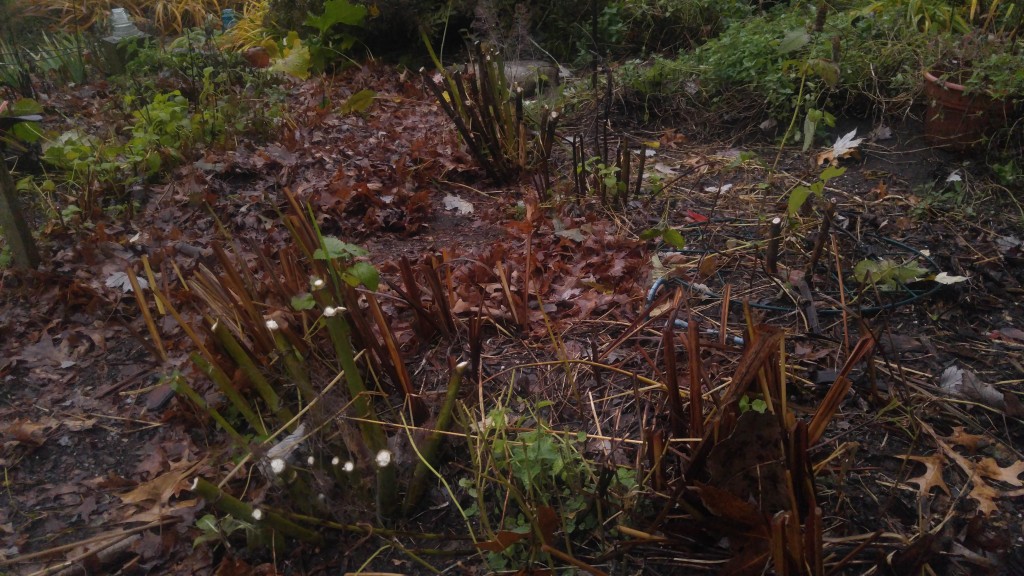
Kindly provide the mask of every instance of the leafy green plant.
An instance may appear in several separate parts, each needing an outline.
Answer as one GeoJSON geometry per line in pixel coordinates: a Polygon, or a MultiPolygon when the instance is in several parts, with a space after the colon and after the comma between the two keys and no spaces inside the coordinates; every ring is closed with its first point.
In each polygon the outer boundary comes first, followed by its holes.
{"type": "Polygon", "coordinates": [[[844,174],[847,169],[839,167],[828,166],[819,174],[817,179],[813,183],[808,186],[801,185],[794,188],[790,193],[787,209],[788,213],[792,216],[796,215],[801,209],[809,197],[813,194],[819,199],[823,198],[825,185],[832,179],[836,178],[844,174]]]}
{"type": "Polygon", "coordinates": [[[327,0],[323,5],[323,13],[315,15],[310,13],[303,25],[316,29],[318,35],[308,41],[311,62],[315,69],[324,70],[327,64],[350,50],[357,40],[356,31],[362,27],[369,11],[366,6],[351,3],[347,0],[327,0]]]}
{"type": "Polygon", "coordinates": [[[233,535],[239,532],[251,532],[254,528],[253,523],[244,521],[228,515],[219,518],[211,514],[207,514],[196,520],[196,527],[202,532],[193,541],[193,548],[211,543],[230,547],[230,540],[233,535]]]}
{"type": "MultiPolygon", "coordinates": [[[[506,403],[489,410],[476,437],[471,440],[473,475],[459,479],[459,484],[472,501],[465,509],[466,516],[477,519],[489,539],[478,544],[492,570],[504,570],[538,562],[551,562],[549,553],[560,532],[567,547],[593,535],[601,520],[592,495],[597,493],[598,471],[581,453],[586,433],[562,434],[548,427],[539,414],[550,407],[550,402],[542,401],[531,407],[529,415],[517,416],[506,403]]],[[[623,468],[608,473],[608,495],[614,495],[613,509],[629,498],[638,485],[634,470],[623,468]]],[[[523,404],[523,399],[508,399],[510,403],[523,404]]],[[[466,411],[465,418],[478,418],[466,411]]]]}
{"type": "Polygon", "coordinates": [[[53,33],[43,32],[41,45],[33,55],[38,68],[41,72],[53,74],[58,80],[79,84],[87,79],[87,69],[85,54],[87,50],[86,42],[82,34],[69,34],[61,32],[53,33]]]}
{"type": "MultiPolygon", "coordinates": [[[[761,14],[742,20],[734,20],[720,35],[674,59],[654,58],[650,63],[637,61],[623,68],[622,83],[635,93],[633,97],[649,108],[667,107],[680,101],[689,106],[726,111],[732,117],[766,116],[777,121],[814,116],[815,111],[834,112],[837,105],[867,104],[891,113],[910,107],[920,86],[920,65],[928,49],[929,36],[908,25],[905,3],[858,1],[822,12],[807,9],[807,5],[778,4],[761,14]]],[[[806,140],[808,132],[799,124],[786,135],[796,141],[806,140]]]]}
{"type": "Polygon", "coordinates": [[[748,395],[743,395],[737,403],[741,414],[752,410],[753,411],[760,414],[764,414],[768,407],[767,403],[762,398],[752,397],[748,395]]]}

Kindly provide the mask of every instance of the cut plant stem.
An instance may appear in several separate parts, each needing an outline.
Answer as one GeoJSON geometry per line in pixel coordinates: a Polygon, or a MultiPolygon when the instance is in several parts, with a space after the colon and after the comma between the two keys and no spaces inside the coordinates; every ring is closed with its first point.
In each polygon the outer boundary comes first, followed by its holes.
{"type": "Polygon", "coordinates": [[[203,398],[184,382],[180,375],[171,379],[170,387],[174,392],[186,397],[198,407],[207,412],[221,428],[227,432],[237,444],[247,450],[248,446],[246,441],[222,415],[213,407],[208,405],[203,398]]]}
{"type": "Polygon", "coordinates": [[[829,231],[834,214],[837,201],[834,197],[829,197],[825,202],[825,209],[817,236],[810,259],[805,270],[805,276],[806,282],[809,288],[813,288],[814,280],[814,271],[820,259],[825,243],[826,239],[829,235],[829,231]]]}
{"type": "Polygon", "coordinates": [[[260,396],[267,404],[271,411],[283,422],[287,422],[293,419],[292,412],[282,405],[280,397],[260,371],[250,356],[238,342],[222,321],[215,321],[211,329],[216,337],[230,357],[236,362],[260,396]]]}
{"type": "Polygon", "coordinates": [[[766,271],[771,274],[778,274],[777,262],[781,235],[781,229],[782,219],[776,216],[771,222],[767,247],[766,249],[765,264],[766,271]]]}
{"type": "Polygon", "coordinates": [[[194,365],[204,374],[212,380],[217,387],[254,429],[262,436],[266,436],[267,432],[263,422],[252,409],[249,403],[232,384],[226,373],[218,366],[210,362],[197,351],[189,356],[194,365]]]}
{"type": "MultiPolygon", "coordinates": [[[[213,484],[198,476],[194,481],[191,491],[203,498],[207,503],[243,522],[250,524],[254,522],[253,507],[225,492],[213,484]]],[[[285,518],[276,512],[261,510],[262,516],[258,523],[265,525],[282,534],[304,541],[319,545],[323,543],[323,538],[319,533],[299,525],[285,518]]]]}
{"type": "Polygon", "coordinates": [[[438,459],[438,452],[443,436],[443,432],[447,431],[452,421],[453,412],[463,376],[469,366],[469,362],[461,362],[455,366],[450,377],[445,401],[438,415],[435,429],[427,437],[419,451],[419,459],[409,484],[402,511],[407,514],[417,505],[426,489],[426,484],[431,472],[436,470],[438,459]]]}

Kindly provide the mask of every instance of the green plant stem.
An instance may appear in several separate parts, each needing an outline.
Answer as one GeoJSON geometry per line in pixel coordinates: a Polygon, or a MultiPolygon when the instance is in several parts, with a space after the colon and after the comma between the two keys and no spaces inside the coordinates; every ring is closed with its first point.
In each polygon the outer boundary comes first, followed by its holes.
{"type": "Polygon", "coordinates": [[[422,447],[418,452],[419,460],[409,483],[402,511],[407,514],[416,506],[424,494],[428,477],[431,472],[439,476],[436,471],[438,452],[443,436],[443,432],[448,430],[453,418],[453,413],[462,379],[469,363],[462,362],[457,365],[450,376],[446,397],[437,419],[435,430],[431,432],[424,442],[422,447]]]}
{"type": "Polygon", "coordinates": [[[279,330],[274,330],[273,335],[275,345],[280,353],[287,372],[296,385],[300,393],[300,406],[310,403],[316,395],[312,387],[308,371],[301,355],[279,330]]]}
{"type": "Polygon", "coordinates": [[[205,358],[200,353],[196,352],[189,356],[194,365],[204,374],[212,380],[217,387],[261,437],[266,436],[267,432],[263,422],[252,409],[248,401],[235,389],[227,375],[221,368],[205,358]]]}
{"type": "Polygon", "coordinates": [[[240,446],[248,450],[248,446],[246,441],[222,415],[213,407],[208,405],[203,398],[179,377],[175,377],[172,381],[170,385],[174,392],[185,396],[200,408],[207,412],[233,439],[240,446]]]}
{"type": "Polygon", "coordinates": [[[800,110],[807,78],[807,67],[805,66],[802,71],[801,76],[801,81],[796,100],[797,104],[794,108],[791,120],[783,137],[775,159],[772,164],[771,172],[774,173],[779,162],[786,143],[792,132],[795,126],[798,114],[800,110]]]}
{"type": "Polygon", "coordinates": [[[265,401],[272,412],[283,422],[292,421],[293,415],[286,407],[282,406],[280,398],[268,381],[259,370],[252,359],[235,338],[222,321],[217,321],[212,328],[213,333],[229,355],[238,365],[261,397],[265,401]]]}
{"type": "MultiPolygon", "coordinates": [[[[356,364],[351,338],[351,329],[348,323],[341,315],[324,319],[347,383],[362,436],[367,446],[374,455],[388,448],[387,438],[376,411],[371,403],[363,380],[356,364]]],[[[383,518],[391,518],[399,506],[396,467],[394,463],[377,469],[377,491],[376,495],[378,514],[383,518]]]]}
{"type": "MultiPolygon", "coordinates": [[[[253,513],[253,507],[228,494],[213,484],[202,478],[197,477],[191,490],[204,499],[209,504],[241,521],[248,523],[254,522],[253,513]]],[[[276,512],[263,509],[264,517],[259,522],[287,536],[319,545],[323,543],[323,538],[319,533],[299,525],[276,512]]]]}

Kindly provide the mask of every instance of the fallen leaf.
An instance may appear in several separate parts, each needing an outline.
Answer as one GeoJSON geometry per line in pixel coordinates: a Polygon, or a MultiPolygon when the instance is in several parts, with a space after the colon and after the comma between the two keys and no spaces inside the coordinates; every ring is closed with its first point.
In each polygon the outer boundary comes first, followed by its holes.
{"type": "Polygon", "coordinates": [[[883,124],[881,124],[874,128],[867,136],[869,139],[874,141],[887,140],[892,138],[892,132],[891,128],[883,124]]]}
{"type": "Polygon", "coordinates": [[[51,418],[46,418],[39,421],[24,420],[20,418],[0,429],[4,436],[12,439],[16,442],[29,445],[38,446],[42,445],[45,441],[47,436],[47,432],[53,429],[58,425],[57,421],[51,418]]]}
{"type": "Polygon", "coordinates": [[[972,372],[952,365],[945,369],[939,380],[939,387],[949,395],[977,402],[989,407],[1000,410],[1005,408],[1004,394],[991,385],[983,382],[972,372]]]}
{"type": "Polygon", "coordinates": [[[508,530],[500,530],[495,533],[495,540],[480,542],[476,544],[477,548],[490,552],[501,552],[516,543],[529,537],[529,532],[516,532],[508,530]]]}
{"type": "Polygon", "coordinates": [[[1024,474],[1024,461],[1019,461],[1007,467],[1001,467],[992,457],[984,458],[975,465],[976,472],[980,475],[990,479],[1006,483],[1016,487],[1020,487],[1024,486],[1024,482],[1019,479],[1019,475],[1024,474]]]}
{"type": "Polygon", "coordinates": [[[999,509],[994,500],[1000,496],[999,492],[986,483],[975,481],[969,496],[978,503],[978,509],[983,515],[989,516],[999,509]]]}
{"type": "Polygon", "coordinates": [[[151,480],[140,485],[130,492],[120,495],[121,500],[126,503],[133,504],[153,503],[160,504],[166,503],[168,499],[179,491],[179,485],[183,483],[184,479],[198,467],[200,462],[191,463],[183,460],[172,465],[171,470],[151,480]]]}
{"type": "Polygon", "coordinates": [[[1024,331],[1013,327],[1005,327],[997,330],[992,333],[992,337],[1018,343],[1024,343],[1024,331]]]}
{"type": "MultiPolygon", "coordinates": [[[[133,291],[132,285],[126,273],[122,271],[116,271],[109,275],[105,281],[105,285],[110,288],[117,289],[125,293],[129,293],[133,291]]],[[[140,288],[144,289],[148,288],[148,281],[143,278],[137,278],[140,288]]]]}
{"type": "Polygon", "coordinates": [[[984,447],[990,444],[989,440],[986,436],[972,434],[965,432],[965,428],[961,426],[953,428],[953,432],[947,439],[955,445],[964,447],[971,452],[975,452],[980,448],[984,447]]]}
{"type": "Polygon", "coordinates": [[[473,213],[475,209],[472,203],[453,195],[449,194],[444,197],[442,202],[446,210],[453,210],[463,215],[467,215],[473,213]]]}
{"type": "Polygon", "coordinates": [[[929,495],[932,488],[937,487],[948,496],[951,492],[942,477],[942,469],[943,459],[941,455],[937,454],[930,456],[914,456],[916,455],[896,456],[905,460],[910,460],[922,463],[925,467],[925,472],[921,475],[907,480],[906,482],[916,484],[920,495],[925,496],[929,495]]]}
{"type": "Polygon", "coordinates": [[[946,285],[950,285],[967,281],[969,277],[962,276],[950,275],[945,272],[940,272],[934,277],[934,281],[938,283],[946,285]]]}
{"type": "Polygon", "coordinates": [[[838,165],[838,160],[853,156],[858,153],[857,149],[863,140],[863,138],[856,138],[856,128],[850,132],[838,138],[831,148],[819,154],[817,160],[819,166],[827,162],[834,166],[838,165]]]}

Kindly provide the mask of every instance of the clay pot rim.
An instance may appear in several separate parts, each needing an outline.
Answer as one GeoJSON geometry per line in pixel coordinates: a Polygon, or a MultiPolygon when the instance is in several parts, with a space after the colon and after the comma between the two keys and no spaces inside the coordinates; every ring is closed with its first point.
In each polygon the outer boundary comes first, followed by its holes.
{"type": "Polygon", "coordinates": [[[962,92],[966,90],[965,86],[960,84],[944,80],[934,75],[929,70],[923,70],[926,81],[946,88],[954,91],[958,91],[962,92]]]}

